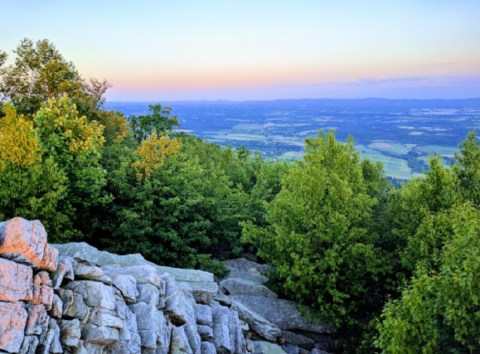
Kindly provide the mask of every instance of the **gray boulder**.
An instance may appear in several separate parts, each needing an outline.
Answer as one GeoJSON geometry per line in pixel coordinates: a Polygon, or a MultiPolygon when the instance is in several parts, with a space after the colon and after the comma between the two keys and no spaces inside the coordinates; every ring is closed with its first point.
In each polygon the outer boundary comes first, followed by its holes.
{"type": "Polygon", "coordinates": [[[244,344],[244,340],[242,330],[242,326],[239,319],[238,312],[233,309],[229,311],[229,327],[230,341],[232,345],[233,349],[233,353],[237,354],[241,354],[245,351],[243,350],[244,344]]]}
{"type": "Polygon", "coordinates": [[[210,326],[202,325],[197,325],[197,331],[202,341],[212,341],[214,337],[213,330],[210,326]]]}
{"type": "Polygon", "coordinates": [[[304,348],[312,348],[315,342],[314,340],[310,338],[300,334],[288,331],[283,331],[282,334],[283,339],[284,338],[285,342],[304,348]]]}
{"type": "Polygon", "coordinates": [[[37,336],[25,336],[21,347],[19,351],[19,353],[24,354],[34,354],[36,353],[36,349],[39,343],[39,340],[37,336]]]}
{"type": "Polygon", "coordinates": [[[81,294],[75,293],[71,290],[67,289],[59,289],[57,292],[63,304],[63,308],[62,312],[64,318],[68,319],[70,318],[74,318],[78,319],[82,321],[88,316],[89,310],[85,303],[81,294]]]}
{"type": "Polygon", "coordinates": [[[200,304],[195,304],[194,306],[197,324],[202,325],[212,326],[212,322],[213,320],[212,315],[212,311],[211,307],[206,305],[200,304]]]}
{"type": "Polygon", "coordinates": [[[254,342],[255,348],[255,354],[286,354],[286,352],[278,345],[277,344],[264,341],[256,341],[254,342]]]}
{"type": "Polygon", "coordinates": [[[109,310],[115,310],[115,294],[112,287],[106,285],[100,282],[85,280],[80,280],[69,283],[63,288],[72,290],[75,293],[82,295],[84,301],[87,306],[94,307],[100,307],[109,310]]]}
{"type": "Polygon", "coordinates": [[[239,259],[228,260],[224,262],[225,265],[229,272],[226,278],[237,278],[247,280],[261,284],[265,284],[268,280],[264,274],[268,269],[268,266],[259,264],[248,260],[244,258],[237,258],[239,259]]]}
{"type": "Polygon", "coordinates": [[[85,343],[91,343],[97,345],[104,346],[111,345],[119,341],[120,339],[119,333],[118,329],[112,328],[111,327],[97,326],[92,324],[88,324],[83,327],[82,332],[82,337],[85,341],[85,343]]]}
{"type": "Polygon", "coordinates": [[[229,297],[238,303],[242,304],[246,307],[257,313],[283,330],[295,330],[306,331],[316,333],[330,333],[334,331],[333,328],[324,323],[318,323],[313,320],[311,320],[301,314],[296,303],[292,301],[281,299],[277,299],[269,297],[242,295],[234,295],[229,297]]]}
{"type": "Polygon", "coordinates": [[[123,329],[123,323],[122,319],[116,316],[101,308],[98,308],[91,312],[89,321],[90,323],[100,327],[109,327],[119,329],[123,329]]]}
{"type": "Polygon", "coordinates": [[[234,345],[231,340],[230,336],[229,323],[229,309],[226,307],[214,304],[212,307],[213,320],[213,324],[214,342],[217,352],[221,354],[228,353],[233,353],[234,345]]]}
{"type": "Polygon", "coordinates": [[[255,332],[259,336],[268,340],[272,341],[276,341],[278,337],[280,337],[282,332],[280,328],[275,324],[269,321],[261,315],[240,303],[232,300],[231,308],[237,311],[239,315],[239,318],[248,324],[251,330],[255,332]]]}
{"type": "Polygon", "coordinates": [[[187,321],[187,317],[185,311],[185,300],[183,292],[180,289],[177,283],[174,279],[170,274],[166,273],[162,277],[166,284],[165,305],[164,311],[169,317],[172,323],[177,326],[183,326],[187,321]]]}
{"type": "Polygon", "coordinates": [[[67,347],[71,347],[75,348],[79,346],[80,343],[81,333],[80,321],[78,319],[68,320],[63,320],[59,321],[59,324],[61,332],[61,341],[63,345],[67,347]]]}
{"type": "Polygon", "coordinates": [[[217,351],[214,344],[210,342],[202,342],[201,345],[201,354],[217,354],[217,351]]]}
{"type": "Polygon", "coordinates": [[[145,348],[156,349],[157,335],[155,317],[156,308],[154,305],[141,302],[129,306],[132,313],[136,315],[138,332],[140,336],[141,342],[141,346],[145,348]]]}
{"type": "Polygon", "coordinates": [[[228,295],[241,295],[260,296],[270,298],[278,298],[278,295],[260,283],[238,278],[228,278],[221,281],[220,284],[222,291],[228,295]]]}
{"type": "Polygon", "coordinates": [[[106,268],[104,272],[112,279],[121,275],[128,275],[134,278],[137,284],[143,284],[148,283],[153,285],[158,288],[160,287],[161,279],[159,273],[155,267],[148,265],[137,265],[135,266],[131,266],[124,268],[106,268]]]}
{"type": "Polygon", "coordinates": [[[172,330],[172,336],[170,348],[170,353],[173,354],[182,354],[186,353],[189,354],[193,354],[192,348],[191,348],[183,327],[178,327],[174,326],[172,330]]]}
{"type": "Polygon", "coordinates": [[[113,286],[117,288],[121,293],[127,302],[132,303],[136,302],[138,294],[137,285],[136,279],[132,275],[126,274],[117,274],[113,273],[111,276],[113,286]]]}
{"type": "Polygon", "coordinates": [[[137,300],[139,302],[144,302],[148,304],[150,304],[156,307],[158,307],[160,298],[160,293],[159,289],[155,286],[149,283],[144,283],[146,284],[138,284],[137,287],[138,291],[137,300]]]}
{"type": "Polygon", "coordinates": [[[53,288],[58,289],[62,284],[65,278],[70,281],[74,280],[73,264],[77,262],[72,259],[71,257],[60,256],[59,259],[57,269],[53,276],[53,288]]]}
{"type": "Polygon", "coordinates": [[[101,278],[103,275],[103,270],[99,267],[92,265],[88,265],[80,263],[76,263],[78,264],[74,267],[74,273],[75,279],[81,279],[92,280],[101,278]]]}
{"type": "Polygon", "coordinates": [[[39,335],[43,332],[47,330],[48,326],[48,322],[49,318],[46,310],[43,304],[37,305],[30,305],[27,310],[28,312],[28,318],[25,330],[25,335],[39,335]]]}

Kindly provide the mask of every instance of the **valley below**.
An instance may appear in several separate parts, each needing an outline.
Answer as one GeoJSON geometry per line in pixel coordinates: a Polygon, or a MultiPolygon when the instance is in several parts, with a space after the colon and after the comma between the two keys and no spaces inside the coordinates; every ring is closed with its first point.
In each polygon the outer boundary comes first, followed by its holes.
{"type": "MultiPolygon", "coordinates": [[[[387,176],[391,178],[403,180],[418,176],[428,169],[429,155],[439,155],[444,165],[452,163],[458,142],[463,140],[468,132],[480,128],[480,99],[442,100],[341,99],[305,99],[300,100],[250,101],[241,102],[225,101],[193,101],[165,102],[165,105],[172,107],[180,122],[180,131],[192,133],[211,142],[221,145],[236,148],[244,146],[250,150],[260,152],[263,156],[276,160],[295,160],[304,157],[304,138],[315,137],[320,129],[326,132],[333,130],[339,140],[345,141],[350,134],[354,137],[357,149],[363,157],[382,162],[387,176]]],[[[123,112],[126,116],[148,114],[148,105],[157,102],[107,102],[106,108],[123,112]]]]}

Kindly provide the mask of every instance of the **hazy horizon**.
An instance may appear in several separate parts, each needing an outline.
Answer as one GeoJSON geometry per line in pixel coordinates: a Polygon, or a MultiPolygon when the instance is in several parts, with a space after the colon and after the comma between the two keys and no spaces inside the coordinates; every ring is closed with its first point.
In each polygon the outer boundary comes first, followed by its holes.
{"type": "Polygon", "coordinates": [[[161,103],[163,102],[172,103],[179,102],[177,103],[200,102],[213,102],[211,103],[220,102],[244,103],[253,102],[289,101],[316,100],[342,100],[346,101],[351,100],[353,101],[358,100],[377,100],[400,101],[451,101],[474,100],[480,100],[480,96],[476,97],[443,98],[398,98],[376,97],[351,97],[337,98],[333,97],[291,98],[255,99],[190,99],[168,100],[157,99],[145,100],[115,100],[107,99],[106,101],[110,103],[153,103],[157,102],[161,103]]]}
{"type": "Polygon", "coordinates": [[[170,3],[147,0],[133,2],[103,1],[68,2],[57,0],[20,0],[3,2],[0,26],[0,49],[8,52],[12,61],[12,52],[23,38],[51,40],[66,59],[73,62],[84,78],[107,79],[113,86],[106,94],[111,101],[260,100],[303,98],[354,98],[373,97],[396,98],[459,98],[480,96],[480,20],[480,2],[471,0],[447,1],[439,0],[389,2],[374,0],[362,1],[344,0],[336,2],[304,0],[294,2],[267,0],[260,2],[252,0],[230,1],[207,0],[200,2],[192,0],[170,3]]]}

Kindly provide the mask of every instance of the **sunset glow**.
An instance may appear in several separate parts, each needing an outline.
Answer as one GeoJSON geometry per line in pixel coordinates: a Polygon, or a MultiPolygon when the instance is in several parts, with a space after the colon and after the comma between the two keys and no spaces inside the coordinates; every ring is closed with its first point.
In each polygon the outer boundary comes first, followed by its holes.
{"type": "Polygon", "coordinates": [[[133,101],[159,99],[175,100],[192,99],[256,99],[318,97],[443,97],[447,98],[480,96],[480,1],[455,1],[309,1],[305,0],[293,1],[185,1],[168,3],[163,1],[79,1],[3,1],[0,28],[0,48],[11,53],[22,38],[41,39],[46,38],[53,42],[66,58],[74,62],[82,76],[109,80],[113,86],[108,95],[108,99],[133,101]]]}

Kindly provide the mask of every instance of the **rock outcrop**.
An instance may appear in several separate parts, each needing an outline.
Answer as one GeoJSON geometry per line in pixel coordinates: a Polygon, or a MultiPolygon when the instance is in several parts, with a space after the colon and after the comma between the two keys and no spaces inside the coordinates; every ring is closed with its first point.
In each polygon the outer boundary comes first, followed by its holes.
{"type": "Polygon", "coordinates": [[[211,274],[203,271],[180,269],[160,266],[147,261],[139,254],[117,255],[99,250],[85,243],[73,243],[62,245],[48,245],[46,231],[40,222],[16,218],[0,224],[0,352],[15,353],[124,353],[128,354],[145,353],[151,354],[186,353],[205,354],[276,353],[307,353],[318,348],[326,349],[322,339],[330,330],[327,326],[317,324],[302,317],[293,303],[281,299],[264,285],[266,279],[262,274],[266,267],[241,259],[226,264],[231,269],[230,276],[221,282],[221,290],[211,274]]]}

